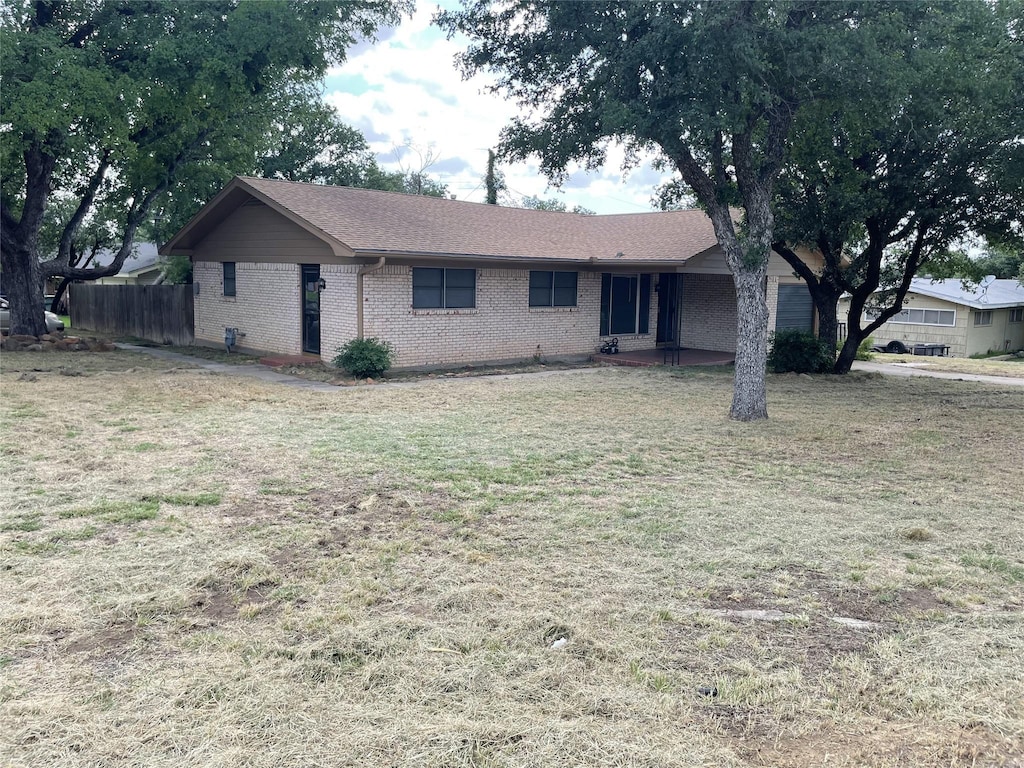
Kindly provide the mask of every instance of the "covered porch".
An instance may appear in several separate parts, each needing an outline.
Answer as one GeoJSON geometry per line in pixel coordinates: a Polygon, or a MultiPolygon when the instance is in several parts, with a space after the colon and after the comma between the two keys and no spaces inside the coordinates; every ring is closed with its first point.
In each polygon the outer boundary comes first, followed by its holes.
{"type": "Polygon", "coordinates": [[[621,352],[616,354],[592,354],[591,361],[605,364],[632,367],[669,366],[692,366],[729,365],[735,362],[735,353],[709,350],[665,347],[621,352]]]}

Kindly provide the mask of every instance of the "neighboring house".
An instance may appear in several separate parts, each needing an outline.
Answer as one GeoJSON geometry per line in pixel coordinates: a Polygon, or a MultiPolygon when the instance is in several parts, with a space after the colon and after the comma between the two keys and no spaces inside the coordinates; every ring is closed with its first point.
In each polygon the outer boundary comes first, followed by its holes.
{"type": "MultiPolygon", "coordinates": [[[[915,344],[948,344],[950,356],[963,357],[993,351],[1016,351],[1024,348],[1024,287],[1015,279],[986,278],[981,284],[971,286],[956,278],[937,280],[925,277],[913,279],[901,312],[872,333],[876,344],[885,345],[896,340],[909,348],[915,344]]],[[[849,298],[840,300],[839,315],[849,315],[849,298]]],[[[865,320],[878,316],[866,312],[865,320]]]]}
{"type": "MultiPolygon", "coordinates": [[[[396,193],[237,177],[160,250],[190,255],[194,266],[196,343],[222,344],[226,326],[239,329],[242,349],[288,354],[311,353],[330,361],[341,344],[360,336],[385,339],[395,347],[397,367],[548,357],[572,357],[594,353],[604,338],[617,337],[622,351],[671,344],[706,350],[735,351],[736,305],[733,283],[708,218],[701,210],[593,216],[512,208],[396,193]]],[[[766,288],[771,327],[814,327],[814,314],[808,290],[781,259],[773,255],[766,288]]]]}
{"type": "MultiPolygon", "coordinates": [[[[157,244],[149,242],[135,243],[133,251],[125,260],[120,271],[115,275],[98,279],[94,283],[104,285],[136,284],[145,285],[154,284],[161,274],[157,244]]],[[[100,267],[112,263],[115,253],[104,248],[96,256],[91,266],[100,267]]]]}

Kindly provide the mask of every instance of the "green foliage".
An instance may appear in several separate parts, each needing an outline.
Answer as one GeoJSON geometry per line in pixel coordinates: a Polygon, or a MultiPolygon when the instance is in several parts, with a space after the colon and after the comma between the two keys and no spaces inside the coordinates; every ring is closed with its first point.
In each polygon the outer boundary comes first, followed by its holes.
{"type": "MultiPolygon", "coordinates": [[[[711,2],[691,0],[669,3],[635,2],[566,2],[559,0],[509,0],[498,5],[485,0],[467,0],[461,10],[442,11],[436,20],[446,32],[467,34],[472,43],[460,59],[465,72],[495,74],[493,89],[517,100],[522,111],[503,132],[499,149],[504,156],[521,159],[538,154],[541,171],[556,182],[564,181],[571,166],[599,167],[612,143],[625,144],[627,163],[635,162],[640,151],[655,151],[666,168],[675,170],[716,223],[715,232],[736,281],[740,312],[762,300],[763,280],[774,236],[769,206],[796,111],[804,104],[838,90],[840,64],[859,70],[852,46],[842,45],[848,30],[856,28],[859,5],[825,2],[711,2]],[[731,212],[733,205],[743,210],[742,227],[731,212]]],[[[746,337],[738,339],[732,418],[747,421],[766,417],[764,367],[766,315],[759,315],[746,337]]]]}
{"type": "Polygon", "coordinates": [[[118,271],[122,262],[116,259],[102,274],[77,269],[68,251],[82,227],[92,220],[111,222],[121,260],[129,253],[139,227],[150,226],[154,212],[165,210],[164,223],[210,195],[232,173],[251,172],[280,132],[272,129],[288,123],[279,111],[290,99],[311,97],[324,74],[357,39],[369,37],[380,24],[397,22],[404,0],[289,2],[284,0],[195,2],[134,0],[42,2],[12,0],[0,6],[0,40],[5,128],[0,134],[0,185],[5,283],[18,310],[12,314],[12,330],[31,329],[43,320],[19,308],[42,303],[31,294],[46,275],[88,280],[118,271]],[[57,253],[40,266],[36,246],[47,212],[55,201],[64,207],[53,223],[57,253]]]}
{"type": "Polygon", "coordinates": [[[831,315],[841,294],[851,294],[847,349],[841,358],[846,364],[872,323],[862,323],[861,310],[878,291],[888,291],[883,308],[901,308],[911,276],[928,273],[935,277],[961,276],[977,282],[987,271],[952,247],[973,232],[999,243],[1019,242],[1022,225],[1019,212],[1024,205],[1024,114],[1019,101],[1024,88],[1024,65],[1014,27],[1023,9],[1019,0],[989,3],[861,3],[859,20],[846,34],[856,46],[849,57],[837,57],[841,85],[798,112],[785,167],[777,186],[775,206],[777,241],[812,247],[824,257],[824,269],[790,251],[778,250],[810,286],[820,317],[831,315]]]}
{"type": "Polygon", "coordinates": [[[874,338],[868,335],[858,346],[855,359],[859,361],[871,361],[874,357],[874,353],[871,351],[874,344],[874,338]]]}
{"type": "Polygon", "coordinates": [[[836,358],[828,343],[807,332],[795,329],[786,329],[775,332],[772,337],[768,358],[768,369],[775,373],[795,372],[800,373],[824,373],[830,370],[836,358]]]}
{"type": "MultiPolygon", "coordinates": [[[[560,212],[566,212],[568,209],[566,203],[556,198],[547,199],[536,196],[523,196],[516,206],[527,209],[560,212]]],[[[579,205],[575,205],[570,212],[585,215],[595,215],[594,211],[579,205]]]]}
{"type": "Polygon", "coordinates": [[[975,262],[979,271],[983,275],[993,275],[1001,279],[1015,279],[1024,280],[1024,248],[1016,248],[994,245],[990,245],[986,250],[985,254],[975,262]]]}
{"type": "Polygon", "coordinates": [[[193,263],[188,255],[176,254],[171,256],[162,258],[160,262],[160,268],[166,284],[188,284],[192,282],[193,263]]]}
{"type": "Polygon", "coordinates": [[[391,367],[393,360],[393,349],[389,343],[375,338],[351,340],[338,349],[338,353],[333,362],[334,366],[344,370],[358,378],[378,377],[391,367]]]}

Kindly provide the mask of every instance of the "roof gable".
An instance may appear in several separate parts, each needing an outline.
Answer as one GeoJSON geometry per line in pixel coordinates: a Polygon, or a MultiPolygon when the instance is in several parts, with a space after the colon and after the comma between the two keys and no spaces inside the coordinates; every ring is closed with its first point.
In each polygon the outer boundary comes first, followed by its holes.
{"type": "Polygon", "coordinates": [[[257,198],[328,243],[337,255],[400,255],[607,263],[662,262],[679,263],[718,244],[710,220],[703,211],[696,210],[596,216],[505,207],[406,194],[243,177],[237,177],[160,250],[165,253],[191,248],[247,199],[257,198]]]}

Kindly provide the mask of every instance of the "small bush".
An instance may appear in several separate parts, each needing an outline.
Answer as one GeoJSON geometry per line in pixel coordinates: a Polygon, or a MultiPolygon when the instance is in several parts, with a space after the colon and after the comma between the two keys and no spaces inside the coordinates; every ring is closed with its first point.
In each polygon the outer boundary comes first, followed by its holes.
{"type": "Polygon", "coordinates": [[[389,343],[375,338],[351,340],[338,349],[338,353],[333,362],[334,366],[343,369],[357,378],[378,377],[391,367],[393,358],[393,349],[389,343]]]}
{"type": "Polygon", "coordinates": [[[835,361],[835,354],[828,344],[810,333],[794,329],[788,329],[774,332],[768,358],[768,368],[775,373],[795,372],[800,373],[822,373],[830,370],[835,361]]]}
{"type": "Polygon", "coordinates": [[[859,361],[869,361],[874,358],[874,354],[871,349],[874,345],[874,338],[870,336],[863,340],[859,345],[856,352],[855,359],[859,361]]]}

